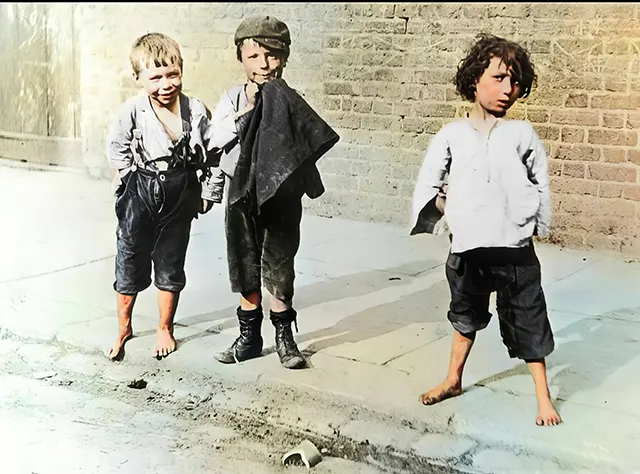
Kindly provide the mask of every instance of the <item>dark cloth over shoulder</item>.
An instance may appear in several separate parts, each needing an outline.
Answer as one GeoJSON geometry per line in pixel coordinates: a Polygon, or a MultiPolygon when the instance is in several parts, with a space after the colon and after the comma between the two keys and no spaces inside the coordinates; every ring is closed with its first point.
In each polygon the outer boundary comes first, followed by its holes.
{"type": "Polygon", "coordinates": [[[258,97],[253,112],[246,125],[239,132],[241,147],[240,156],[229,189],[229,204],[233,205],[244,198],[254,201],[258,215],[265,203],[277,194],[282,197],[290,196],[298,200],[304,193],[313,199],[324,193],[324,187],[315,163],[337,143],[340,137],[310,106],[305,100],[282,79],[276,79],[265,84],[258,97]]]}

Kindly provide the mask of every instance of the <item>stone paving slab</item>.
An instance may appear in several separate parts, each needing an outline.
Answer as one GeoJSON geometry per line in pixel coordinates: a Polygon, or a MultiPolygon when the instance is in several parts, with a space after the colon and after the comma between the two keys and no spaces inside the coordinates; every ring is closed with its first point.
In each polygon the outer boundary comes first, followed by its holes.
{"type": "MultiPolygon", "coordinates": [[[[508,358],[495,320],[478,336],[464,377],[465,394],[434,407],[419,406],[417,396],[444,377],[449,356],[451,328],[446,319],[449,294],[443,267],[449,241],[444,237],[424,236],[409,238],[404,228],[304,215],[302,245],[297,261],[296,306],[299,311],[299,346],[309,355],[310,369],[290,372],[280,366],[273,350],[273,327],[264,320],[265,357],[236,366],[224,366],[215,361],[212,354],[227,347],[236,336],[235,310],[238,299],[228,288],[221,206],[194,223],[187,265],[188,285],[182,296],[177,317],[178,352],[162,362],[151,359],[157,315],[156,295],[152,288],[140,295],[133,325],[139,335],[128,344],[125,362],[105,365],[105,375],[115,379],[135,376],[127,371],[127,361],[142,361],[167,370],[178,367],[221,380],[252,384],[264,381],[341,396],[357,407],[367,407],[379,413],[430,426],[428,433],[371,424],[377,444],[394,444],[441,459],[468,457],[479,472],[589,472],[588,467],[629,473],[640,466],[640,413],[636,401],[640,396],[637,374],[640,367],[640,265],[614,254],[538,245],[551,323],[556,337],[556,351],[548,358],[550,387],[566,423],[548,430],[534,426],[536,404],[531,379],[523,362],[508,358]]],[[[0,169],[0,178],[9,185],[0,189],[0,197],[23,204],[11,210],[19,231],[2,234],[3,266],[0,275],[0,328],[20,336],[65,343],[86,352],[100,352],[111,344],[116,331],[115,300],[112,288],[115,219],[107,185],[79,175],[0,169]],[[25,181],[41,184],[50,198],[43,203],[30,198],[25,181]]],[[[72,364],[92,373],[97,369],[66,358],[62,365],[72,364]]],[[[366,428],[356,424],[343,427],[355,435],[366,428]]],[[[4,353],[17,350],[5,344],[4,353]]]]}

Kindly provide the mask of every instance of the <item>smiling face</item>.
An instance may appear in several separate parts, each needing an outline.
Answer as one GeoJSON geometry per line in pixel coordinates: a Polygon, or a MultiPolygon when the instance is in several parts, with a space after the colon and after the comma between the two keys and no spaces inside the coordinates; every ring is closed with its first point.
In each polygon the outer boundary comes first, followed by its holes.
{"type": "Polygon", "coordinates": [[[261,85],[267,82],[280,77],[285,64],[281,55],[277,51],[265,48],[264,46],[248,38],[242,43],[241,48],[240,59],[244,70],[248,80],[261,85]]]}
{"type": "Polygon", "coordinates": [[[182,89],[182,73],[180,65],[176,64],[171,64],[167,66],[157,66],[152,63],[148,67],[143,64],[138,75],[138,81],[152,100],[157,104],[164,107],[172,105],[177,100],[182,89]]]}
{"type": "Polygon", "coordinates": [[[475,92],[475,99],[478,104],[494,116],[503,117],[507,111],[520,96],[520,84],[513,76],[513,68],[508,68],[501,58],[493,56],[488,66],[476,83],[475,92]]]}

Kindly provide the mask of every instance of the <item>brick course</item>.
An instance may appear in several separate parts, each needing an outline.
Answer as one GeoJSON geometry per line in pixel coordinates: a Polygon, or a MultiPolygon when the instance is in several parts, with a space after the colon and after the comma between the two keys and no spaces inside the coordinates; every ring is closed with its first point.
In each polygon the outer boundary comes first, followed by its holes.
{"type": "Polygon", "coordinates": [[[123,99],[136,91],[129,78],[127,59],[130,43],[143,32],[159,30],[175,37],[183,47],[185,59],[185,91],[201,98],[213,109],[221,92],[242,79],[242,72],[235,58],[232,36],[242,17],[259,12],[273,14],[288,23],[292,31],[292,54],[284,76],[340,134],[343,141],[319,163],[328,192],[318,200],[305,202],[311,212],[407,225],[411,196],[420,163],[431,138],[442,125],[464,112],[466,104],[457,96],[451,83],[458,63],[478,32],[485,31],[523,42],[530,48],[539,79],[530,97],[510,112],[510,117],[531,120],[549,151],[555,218],[552,241],[572,246],[596,246],[619,249],[637,249],[640,224],[640,147],[637,134],[640,129],[640,25],[638,4],[417,4],[321,4],[172,3],[166,4],[79,4],[77,25],[80,31],[79,64],[81,68],[82,135],[86,143],[85,164],[92,174],[105,177],[104,133],[123,99]]]}

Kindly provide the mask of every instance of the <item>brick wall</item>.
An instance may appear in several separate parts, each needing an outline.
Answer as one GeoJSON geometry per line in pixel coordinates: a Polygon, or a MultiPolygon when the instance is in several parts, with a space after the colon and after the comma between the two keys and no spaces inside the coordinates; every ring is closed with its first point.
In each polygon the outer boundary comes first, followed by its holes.
{"type": "Polygon", "coordinates": [[[443,4],[212,4],[82,4],[77,24],[80,31],[83,111],[82,131],[86,141],[85,164],[93,176],[105,176],[104,133],[123,99],[134,92],[127,61],[128,48],[137,35],[155,30],[174,36],[184,48],[186,92],[197,95],[213,108],[222,90],[243,79],[232,43],[233,32],[243,17],[255,13],[270,13],[287,22],[292,32],[292,55],[284,76],[340,134],[343,140],[319,163],[328,192],[320,199],[307,202],[309,211],[321,214],[407,225],[410,200],[421,161],[431,137],[443,124],[461,114],[467,105],[456,96],[452,82],[456,66],[480,30],[522,42],[531,50],[539,81],[529,98],[509,111],[510,117],[531,120],[549,152],[554,208],[553,241],[571,246],[589,246],[639,252],[640,242],[640,24],[637,4],[443,4]]]}

